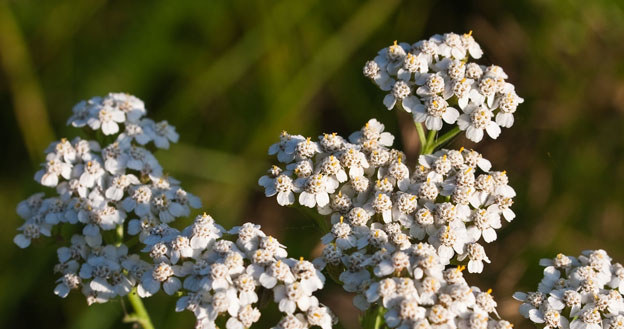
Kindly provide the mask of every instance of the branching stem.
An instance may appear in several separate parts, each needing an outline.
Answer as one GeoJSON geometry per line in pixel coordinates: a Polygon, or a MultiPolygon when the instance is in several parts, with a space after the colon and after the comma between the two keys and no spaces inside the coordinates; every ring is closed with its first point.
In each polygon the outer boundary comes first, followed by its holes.
{"type": "Polygon", "coordinates": [[[141,299],[136,292],[136,288],[128,294],[128,299],[134,310],[134,313],[126,315],[123,320],[123,322],[128,323],[137,323],[143,327],[143,329],[154,329],[151,319],[141,299]]]}

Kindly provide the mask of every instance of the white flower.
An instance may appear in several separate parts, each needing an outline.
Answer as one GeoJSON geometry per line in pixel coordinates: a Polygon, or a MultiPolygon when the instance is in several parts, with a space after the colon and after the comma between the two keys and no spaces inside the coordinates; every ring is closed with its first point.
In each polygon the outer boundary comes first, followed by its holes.
{"type": "Polygon", "coordinates": [[[21,248],[26,248],[31,244],[31,240],[39,238],[42,235],[47,236],[51,236],[50,226],[45,224],[41,225],[34,223],[26,223],[18,228],[22,233],[18,234],[14,237],[13,242],[21,248]]]}
{"type": "Polygon", "coordinates": [[[475,41],[473,36],[472,35],[472,31],[468,32],[470,33],[464,33],[462,36],[462,44],[468,51],[471,57],[478,59],[483,55],[483,52],[479,44],[475,41]]]}
{"type": "Polygon", "coordinates": [[[349,141],[353,143],[360,144],[364,144],[369,141],[374,140],[376,145],[381,146],[389,147],[393,144],[394,138],[392,134],[388,132],[384,132],[385,126],[376,119],[370,119],[361,130],[353,133],[349,137],[349,141]]]}
{"type": "Polygon", "coordinates": [[[128,175],[124,175],[113,177],[110,185],[108,189],[106,189],[105,194],[106,197],[112,200],[118,201],[122,199],[125,190],[128,186],[133,185],[137,185],[141,183],[136,176],[130,174],[128,175]]]}
{"type": "Polygon", "coordinates": [[[154,269],[143,276],[138,292],[141,297],[147,297],[152,295],[159,291],[162,283],[163,290],[169,295],[173,294],[181,288],[181,283],[179,279],[173,276],[174,274],[174,268],[170,265],[162,261],[160,264],[155,265],[154,269]]]}
{"type": "Polygon", "coordinates": [[[602,329],[602,318],[600,313],[597,308],[589,308],[581,313],[580,317],[574,320],[570,324],[570,329],[602,329]]]}
{"type": "Polygon", "coordinates": [[[260,311],[256,308],[254,308],[250,305],[245,305],[240,308],[237,317],[232,317],[227,321],[226,326],[227,329],[240,329],[249,328],[251,325],[259,320],[261,315],[260,311]]]}
{"type": "Polygon", "coordinates": [[[490,263],[489,259],[485,253],[483,246],[477,243],[471,243],[466,246],[466,252],[457,258],[461,261],[467,257],[469,258],[468,267],[468,271],[471,273],[481,273],[483,269],[483,262],[490,263]]]}
{"type": "Polygon", "coordinates": [[[145,106],[143,101],[134,96],[124,93],[109,93],[103,101],[106,104],[118,109],[124,113],[128,122],[137,122],[140,118],[146,114],[145,106]]]}
{"type": "Polygon", "coordinates": [[[295,155],[295,159],[299,160],[303,160],[312,158],[313,156],[321,151],[318,142],[312,142],[309,136],[307,139],[299,141],[298,142],[295,147],[294,153],[295,155]]]}
{"type": "Polygon", "coordinates": [[[117,133],[119,129],[118,123],[123,123],[125,120],[125,113],[116,108],[106,106],[102,106],[97,113],[97,114],[87,120],[88,125],[94,130],[99,130],[100,128],[105,135],[111,135],[117,133]]]}
{"type": "Polygon", "coordinates": [[[570,318],[569,328],[619,328],[623,322],[620,315],[624,309],[624,298],[615,285],[613,277],[617,277],[618,269],[623,267],[619,264],[611,264],[611,259],[604,250],[586,250],[578,257],[572,257],[559,254],[553,259],[540,259],[540,265],[545,266],[543,278],[538,286],[538,291],[527,293],[517,292],[513,297],[524,302],[520,307],[521,314],[536,323],[544,323],[547,328],[567,328],[570,318]]]}
{"type": "Polygon", "coordinates": [[[82,165],[77,166],[77,170],[82,172],[79,178],[79,183],[87,188],[91,188],[95,186],[102,186],[103,184],[102,180],[104,179],[105,172],[98,160],[94,159],[85,163],[84,166],[82,165]]]}
{"type": "Polygon", "coordinates": [[[415,122],[425,122],[425,126],[430,130],[441,130],[443,123],[443,121],[447,123],[452,124],[456,122],[459,116],[459,112],[453,107],[449,107],[447,101],[440,97],[435,95],[425,100],[425,104],[415,104],[411,109],[415,122]]]}
{"type": "Polygon", "coordinates": [[[337,182],[327,176],[320,174],[316,174],[307,178],[295,180],[295,185],[302,188],[303,190],[299,196],[299,204],[312,208],[316,205],[323,207],[329,203],[329,193],[331,193],[337,188],[337,182]]]}
{"type": "Polygon", "coordinates": [[[489,243],[496,240],[497,236],[495,229],[499,229],[501,227],[501,223],[500,218],[498,214],[489,210],[490,208],[486,209],[482,209],[473,211],[472,216],[472,220],[475,225],[468,228],[468,234],[471,236],[473,241],[478,241],[482,235],[485,242],[489,243]]]}
{"type": "Polygon", "coordinates": [[[153,121],[148,119],[144,119],[138,123],[133,123],[127,122],[125,126],[125,131],[117,136],[117,143],[125,144],[132,140],[136,141],[140,145],[145,145],[154,139],[151,132],[147,126],[153,124],[153,121]]]}
{"type": "Polygon", "coordinates": [[[295,200],[295,195],[293,191],[299,192],[299,187],[295,186],[292,179],[288,176],[283,174],[281,174],[273,179],[268,176],[263,176],[259,179],[258,183],[265,188],[265,194],[268,198],[277,194],[277,203],[283,206],[293,204],[295,200]]]}
{"type": "Polygon", "coordinates": [[[507,92],[503,91],[503,93],[498,95],[497,102],[497,106],[500,108],[500,112],[497,113],[495,119],[497,124],[503,127],[508,128],[512,126],[514,122],[513,114],[516,110],[518,105],[524,102],[524,99],[518,96],[513,89],[512,85],[507,92]]]}
{"type": "Polygon", "coordinates": [[[139,216],[145,216],[150,214],[150,204],[152,197],[152,191],[147,185],[136,186],[130,187],[129,192],[129,196],[124,199],[121,203],[125,211],[129,212],[133,211],[139,216]]]}
{"type": "Polygon", "coordinates": [[[397,102],[398,101],[402,101],[408,97],[411,93],[411,88],[404,80],[399,80],[394,83],[390,94],[386,95],[383,101],[384,105],[389,109],[387,110],[392,110],[397,102]]]}
{"type": "Polygon", "coordinates": [[[277,154],[278,161],[285,163],[291,162],[294,158],[295,149],[298,143],[305,139],[299,135],[290,135],[283,130],[280,137],[280,142],[274,144],[269,147],[268,154],[273,155],[277,154]]]}
{"type": "Polygon", "coordinates": [[[166,223],[172,222],[177,217],[188,215],[188,208],[184,208],[184,206],[177,202],[175,202],[175,198],[170,191],[166,191],[152,197],[151,202],[161,222],[166,223]]]}
{"type": "Polygon", "coordinates": [[[499,135],[501,131],[499,125],[495,122],[491,120],[493,115],[490,109],[482,106],[474,105],[468,105],[464,110],[465,113],[459,116],[457,120],[460,129],[466,131],[466,137],[475,142],[481,141],[483,137],[483,130],[485,130],[491,138],[496,139],[499,135]]]}
{"type": "Polygon", "coordinates": [[[67,273],[57,280],[58,283],[53,292],[60,297],[65,298],[69,294],[70,290],[77,289],[82,283],[81,278],[75,273],[67,273]]]}
{"type": "Polygon", "coordinates": [[[170,142],[177,143],[179,136],[174,127],[170,125],[167,121],[163,121],[156,123],[148,119],[146,126],[147,133],[154,142],[155,146],[159,148],[165,149],[169,149],[170,142]]]}
{"type": "Polygon", "coordinates": [[[45,169],[38,171],[35,175],[35,180],[41,184],[45,186],[51,187],[55,187],[59,182],[59,176],[65,179],[70,179],[72,169],[72,165],[61,160],[56,158],[51,152],[48,157],[47,162],[45,165],[45,169]]]}
{"type": "Polygon", "coordinates": [[[308,323],[313,326],[317,326],[323,329],[331,329],[333,321],[331,313],[327,307],[318,306],[314,306],[309,308],[306,314],[307,316],[306,318],[308,323]]]}

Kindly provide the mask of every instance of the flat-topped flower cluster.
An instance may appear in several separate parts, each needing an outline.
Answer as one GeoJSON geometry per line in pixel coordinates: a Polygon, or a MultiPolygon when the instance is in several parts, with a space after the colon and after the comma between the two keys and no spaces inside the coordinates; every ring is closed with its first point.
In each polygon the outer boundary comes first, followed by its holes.
{"type": "Polygon", "coordinates": [[[281,167],[275,164],[259,181],[268,197],[275,196],[280,205],[298,204],[308,207],[315,207],[320,214],[331,215],[332,230],[321,238],[324,248],[321,258],[314,260],[318,266],[336,274],[346,291],[357,293],[353,303],[362,310],[370,309],[372,304],[381,305],[388,310],[385,314],[386,322],[390,327],[408,328],[444,324],[457,326],[464,322],[479,321],[486,326],[493,321],[487,314],[494,312],[495,303],[491,296],[469,287],[458,268],[445,269],[451,260],[461,261],[467,259],[469,272],[482,272],[484,261],[489,262],[483,247],[478,241],[493,242],[504,218],[510,221],[516,216],[510,208],[515,191],[508,185],[506,173],[491,171],[491,164],[474,150],[442,150],[433,154],[420,156],[418,165],[411,171],[405,162],[403,153],[390,147],[394,139],[376,119],[371,119],[364,127],[346,139],[335,133],[319,136],[318,140],[283,133],[279,142],[270,146],[269,153],[276,155],[281,167]]]}
{"type": "Polygon", "coordinates": [[[72,140],[62,139],[51,144],[46,151],[46,161],[35,175],[35,180],[44,186],[54,188],[57,195],[46,197],[44,193],[37,193],[19,204],[16,211],[25,221],[14,240],[18,246],[25,248],[42,235],[61,235],[60,224],[71,224],[73,232],[81,232],[71,237],[71,246],[58,248],[59,263],[54,270],[61,276],[54,292],[64,298],[71,289],[80,289],[90,302],[103,302],[115,297],[127,295],[141,278],[128,269],[128,265],[144,269],[148,263],[141,262],[137,254],[128,254],[128,248],[116,237],[125,230],[130,234],[137,234],[143,228],[157,226],[162,223],[170,223],[179,217],[188,216],[191,208],[201,207],[200,200],[180,187],[178,181],[166,175],[157,160],[147,147],[168,148],[170,142],[176,142],[178,138],[174,128],[165,121],[157,123],[144,117],[146,112],[143,102],[133,96],[122,94],[110,94],[104,98],[97,97],[81,102],[74,107],[73,114],[67,123],[77,127],[85,127],[91,135],[115,136],[113,143],[103,146],[95,140],[76,138],[72,140]]]}
{"type": "Polygon", "coordinates": [[[113,142],[103,147],[96,141],[79,138],[54,142],[46,151],[46,162],[34,179],[44,186],[55,188],[57,196],[45,198],[44,193],[37,193],[18,205],[17,212],[25,220],[13,242],[24,249],[42,235],[64,238],[59,226],[70,223],[62,231],[73,231],[68,245],[58,248],[58,261],[53,270],[59,275],[54,293],[64,298],[73,290],[79,290],[86,296],[88,304],[103,303],[120,296],[126,296],[134,290],[142,298],[151,296],[162,289],[166,294],[182,296],[176,306],[176,311],[191,310],[197,318],[196,328],[215,329],[217,319],[224,318],[227,329],[246,329],[259,320],[261,313],[257,306],[262,294],[270,294],[284,316],[274,329],[301,329],[313,326],[329,329],[335,321],[328,308],[322,305],[312,294],[324,286],[325,277],[310,261],[289,259],[284,246],[274,238],[263,233],[258,225],[247,223],[227,231],[206,214],[198,216],[193,224],[180,231],[168,225],[180,217],[189,217],[191,208],[199,208],[201,204],[198,198],[188,193],[179,186],[179,182],[163,173],[163,169],[147,147],[166,148],[178,139],[175,129],[165,121],[158,123],[144,117],[146,111],[142,102],[133,96],[122,94],[110,94],[104,98],[96,97],[76,105],[68,124],[87,128],[94,135],[114,137],[113,142]],[[144,246],[141,250],[131,239],[132,235],[144,246]]]}
{"type": "Polygon", "coordinates": [[[549,329],[559,328],[566,329],[620,329],[624,327],[624,267],[619,263],[614,263],[604,250],[584,250],[580,256],[576,257],[559,254],[553,259],[542,259],[539,264],[545,267],[543,278],[534,292],[518,292],[514,294],[514,298],[522,302],[519,310],[522,315],[541,327],[549,329]]]}
{"type": "MultiPolygon", "coordinates": [[[[389,253],[409,248],[413,244],[423,241],[430,243],[436,250],[444,266],[454,257],[469,259],[468,268],[470,272],[481,272],[483,261],[490,262],[479,242],[482,238],[487,244],[497,239],[496,230],[502,226],[501,219],[512,220],[515,216],[510,207],[516,192],[509,186],[506,172],[490,171],[491,163],[474,150],[442,150],[430,155],[421,155],[417,166],[412,171],[405,163],[403,153],[390,147],[394,138],[377,120],[371,119],[361,130],[352,134],[348,140],[336,134],[323,134],[317,141],[299,136],[282,134],[280,142],[272,145],[269,152],[277,155],[282,167],[275,165],[259,181],[268,196],[277,195],[278,204],[287,205],[297,202],[304,206],[316,208],[320,214],[331,214],[332,229],[322,240],[326,246],[325,263],[349,265],[345,262],[337,261],[356,253],[360,257],[371,258],[372,253],[367,252],[367,246],[376,245],[375,251],[384,249],[389,253]]],[[[370,261],[369,265],[374,267],[376,262],[370,261]]]]}
{"type": "Polygon", "coordinates": [[[164,224],[148,229],[141,239],[145,245],[143,251],[149,254],[154,264],[150,271],[145,273],[138,290],[139,295],[145,297],[155,293],[162,287],[169,296],[179,291],[184,295],[177,302],[176,311],[191,310],[197,318],[196,328],[214,329],[217,318],[224,317],[227,329],[246,329],[259,320],[261,313],[256,306],[260,299],[259,294],[271,294],[280,311],[284,313],[284,317],[275,328],[286,329],[301,329],[316,326],[326,329],[332,328],[333,317],[328,308],[322,305],[312,293],[324,287],[325,277],[311,262],[289,258],[284,246],[276,239],[262,232],[259,225],[247,223],[227,231],[215,223],[212,217],[205,214],[197,217],[193,224],[179,231],[164,224]]]}
{"type": "Polygon", "coordinates": [[[374,60],[368,61],[363,70],[364,75],[372,80],[384,91],[389,92],[382,102],[390,110],[398,104],[406,111],[412,114],[415,122],[424,122],[427,129],[437,131],[441,130],[444,124],[457,125],[459,129],[466,131],[466,137],[475,142],[481,141],[485,132],[493,139],[498,138],[502,127],[511,127],[514,122],[514,114],[518,105],[525,100],[516,94],[514,86],[506,81],[508,77],[502,68],[496,65],[486,66],[470,62],[470,58],[479,59],[483,53],[479,45],[470,33],[461,35],[453,33],[447,33],[442,35],[434,35],[430,39],[417,42],[413,44],[396,42],[392,45],[379,51],[374,60]]]}

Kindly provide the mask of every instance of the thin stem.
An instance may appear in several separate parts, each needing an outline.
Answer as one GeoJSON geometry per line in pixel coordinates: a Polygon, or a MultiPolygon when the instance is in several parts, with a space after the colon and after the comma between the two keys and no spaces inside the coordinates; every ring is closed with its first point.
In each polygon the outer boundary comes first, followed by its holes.
{"type": "Polygon", "coordinates": [[[454,128],[443,135],[432,144],[428,145],[428,149],[429,153],[431,153],[437,148],[447,142],[453,138],[461,131],[458,127],[454,127],[454,128]]]}
{"type": "Polygon", "coordinates": [[[121,225],[117,225],[115,233],[116,235],[116,246],[120,246],[122,244],[124,236],[124,228],[123,224],[119,224],[121,225]]]}
{"type": "Polygon", "coordinates": [[[145,329],[154,329],[151,319],[141,299],[137,294],[135,289],[128,294],[128,298],[135,312],[136,313],[126,315],[123,320],[123,322],[130,323],[137,323],[141,325],[145,329]]]}
{"type": "Polygon", "coordinates": [[[428,134],[428,136],[425,145],[426,146],[421,149],[421,154],[431,154],[433,150],[434,149],[430,146],[433,144],[434,144],[437,131],[433,130],[430,130],[428,134]]]}
{"type": "Polygon", "coordinates": [[[381,329],[383,325],[384,321],[383,316],[383,308],[381,307],[379,307],[376,313],[376,315],[374,325],[374,329],[381,329]]]}
{"type": "Polygon", "coordinates": [[[427,142],[428,148],[434,142],[437,132],[436,130],[430,130],[428,133],[427,142]]]}
{"type": "Polygon", "coordinates": [[[425,135],[424,130],[421,123],[419,122],[415,122],[415,124],[419,139],[421,145],[420,146],[420,153],[422,154],[427,144],[426,138],[425,135]]]}
{"type": "Polygon", "coordinates": [[[380,329],[384,327],[384,317],[385,309],[381,306],[377,306],[366,311],[366,312],[361,320],[361,324],[363,329],[380,329]]]}

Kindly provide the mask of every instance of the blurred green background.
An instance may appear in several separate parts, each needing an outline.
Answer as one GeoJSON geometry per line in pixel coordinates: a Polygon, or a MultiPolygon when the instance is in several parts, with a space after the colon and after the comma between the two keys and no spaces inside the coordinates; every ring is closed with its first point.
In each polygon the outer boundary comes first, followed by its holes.
{"type": "MultiPolygon", "coordinates": [[[[489,140],[476,146],[499,169],[506,169],[518,194],[514,208],[519,217],[500,232],[498,241],[486,247],[492,262],[481,276],[470,276],[471,284],[493,289],[501,314],[523,329],[532,327],[516,313],[518,303],[510,299],[513,291],[535,289],[541,276],[538,258],[553,256],[559,251],[575,256],[587,248],[605,248],[614,259],[624,261],[622,238],[624,231],[624,6],[623,2],[567,0],[427,2],[406,0],[330,1],[310,0],[158,1],[10,1],[0,0],[0,135],[4,141],[0,166],[0,264],[0,328],[131,328],[121,323],[122,309],[119,301],[87,308],[84,298],[75,292],[64,301],[53,294],[56,243],[45,239],[22,251],[11,242],[21,221],[14,212],[17,203],[41,188],[31,179],[43,157],[43,150],[53,138],[72,137],[78,132],[64,125],[73,105],[80,100],[112,91],[126,91],[144,100],[153,118],[173,123],[182,137],[179,144],[157,154],[164,168],[202,199],[205,209],[226,227],[250,219],[288,245],[292,256],[317,254],[320,233],[303,212],[278,206],[274,199],[266,199],[255,182],[272,161],[265,152],[283,130],[315,137],[322,132],[350,133],[374,116],[398,137],[397,141],[415,161],[416,135],[408,117],[383,109],[383,94],[360,73],[364,62],[394,40],[414,42],[436,33],[472,31],[486,54],[480,63],[501,65],[526,101],[516,113],[516,124],[495,141],[489,140]]],[[[160,295],[145,302],[158,328],[191,328],[194,320],[190,312],[172,313],[175,299],[160,295]]],[[[339,315],[345,328],[357,328],[357,316],[347,295],[331,284],[321,297],[339,315]]],[[[475,146],[466,140],[456,140],[454,146],[475,146]]]]}

